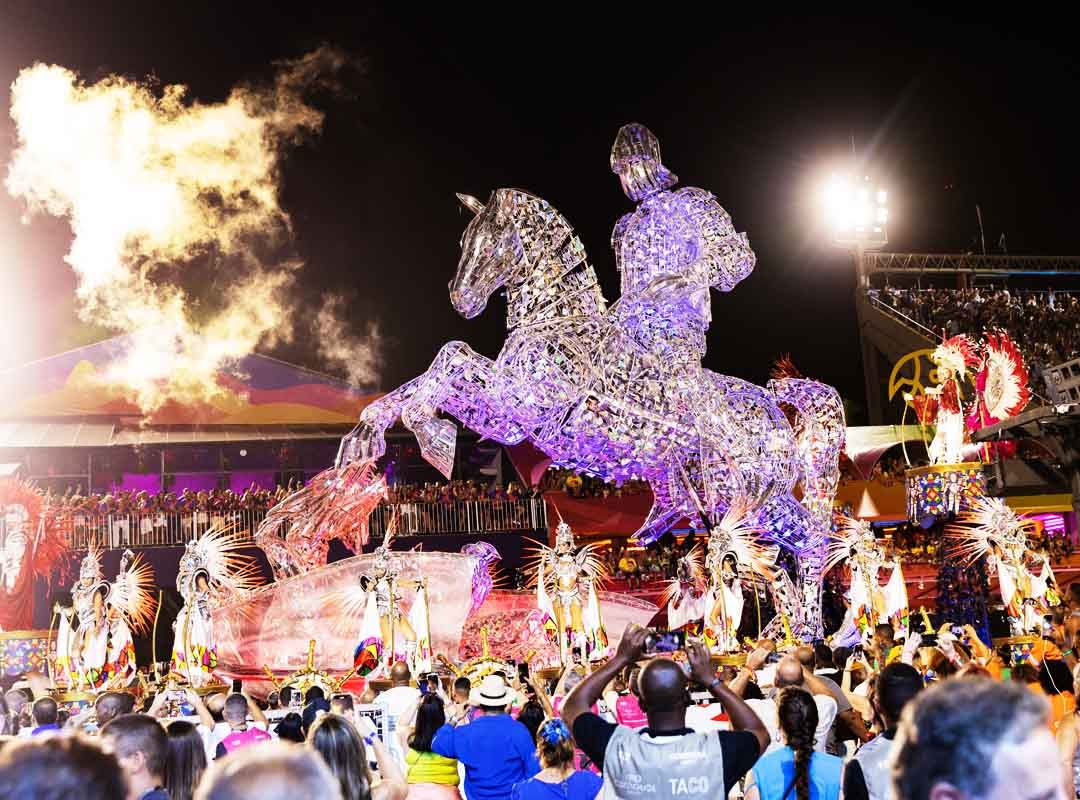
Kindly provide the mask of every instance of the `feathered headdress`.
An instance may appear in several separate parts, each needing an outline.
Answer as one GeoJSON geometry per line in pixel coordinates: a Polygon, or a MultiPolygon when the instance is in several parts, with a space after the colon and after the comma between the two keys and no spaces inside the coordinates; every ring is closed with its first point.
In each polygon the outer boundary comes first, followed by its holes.
{"type": "Polygon", "coordinates": [[[732,553],[739,566],[749,569],[771,580],[775,574],[774,566],[779,553],[778,545],[765,545],[759,538],[763,532],[756,520],[756,516],[751,505],[743,499],[737,499],[732,502],[719,522],[711,530],[705,561],[706,571],[712,576],[719,576],[724,557],[732,553]]]}
{"type": "Polygon", "coordinates": [[[852,549],[861,545],[876,545],[876,538],[870,523],[866,521],[841,515],[837,515],[837,530],[830,536],[826,561],[823,574],[845,561],[850,557],[852,549]]]}
{"type": "Polygon", "coordinates": [[[550,572],[543,572],[541,568],[546,559],[556,560],[560,557],[559,544],[573,548],[573,558],[578,565],[582,573],[596,584],[601,584],[607,580],[609,575],[605,562],[599,557],[597,548],[590,544],[574,547],[573,533],[569,526],[559,515],[560,521],[557,527],[556,548],[541,545],[532,551],[532,557],[525,569],[525,573],[529,578],[529,589],[536,589],[540,574],[552,592],[556,591],[556,576],[550,572]]]}
{"type": "Polygon", "coordinates": [[[970,565],[989,552],[994,544],[1003,549],[1023,548],[1027,546],[1027,535],[1035,526],[1035,522],[1019,515],[1001,499],[981,496],[969,501],[969,508],[958,515],[956,521],[946,528],[947,553],[950,558],[965,566],[970,565]]]}
{"type": "Polygon", "coordinates": [[[708,581],[704,565],[704,552],[700,544],[696,544],[689,552],[678,560],[676,577],[671,580],[661,595],[656,605],[662,608],[669,602],[682,593],[684,584],[689,584],[702,594],[706,591],[708,581]]]}
{"type": "Polygon", "coordinates": [[[1031,399],[1032,395],[1029,385],[1029,378],[1022,354],[1017,346],[1005,331],[993,331],[986,334],[983,363],[976,375],[975,385],[981,408],[977,427],[993,424],[1012,417],[1024,410],[1031,399]]]}
{"type": "MultiPolygon", "coordinates": [[[[50,580],[57,571],[62,579],[66,576],[70,562],[71,551],[62,533],[62,516],[49,508],[48,499],[34,484],[22,480],[10,479],[0,483],[0,516],[23,510],[22,533],[26,538],[27,551],[31,560],[29,564],[34,575],[50,580]]],[[[14,534],[9,521],[8,536],[14,534]]]]}
{"type": "Polygon", "coordinates": [[[156,600],[153,590],[155,584],[153,570],[150,564],[144,561],[141,554],[136,555],[130,550],[126,550],[122,555],[119,573],[111,588],[107,602],[124,616],[134,633],[145,633],[149,631],[153,620],[156,607],[156,600]]]}
{"type": "Polygon", "coordinates": [[[254,559],[239,552],[250,545],[250,541],[231,526],[221,527],[214,526],[188,544],[180,563],[177,578],[177,589],[185,596],[189,593],[198,574],[205,573],[209,586],[231,598],[255,589],[263,583],[261,571],[254,559]]]}
{"type": "Polygon", "coordinates": [[[944,340],[933,352],[931,358],[936,364],[949,368],[960,377],[964,376],[969,368],[978,365],[978,358],[975,346],[971,339],[962,333],[944,340]]]}
{"type": "Polygon", "coordinates": [[[101,548],[95,543],[91,542],[88,547],[87,552],[80,564],[79,575],[80,580],[90,580],[96,582],[104,581],[104,575],[102,567],[101,548]]]}

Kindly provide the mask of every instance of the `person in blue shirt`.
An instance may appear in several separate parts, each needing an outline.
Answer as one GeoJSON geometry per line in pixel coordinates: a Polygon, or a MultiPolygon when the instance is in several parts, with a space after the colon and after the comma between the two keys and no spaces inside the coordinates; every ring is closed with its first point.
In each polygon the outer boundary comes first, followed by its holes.
{"type": "Polygon", "coordinates": [[[45,733],[58,731],[62,728],[59,723],[59,711],[57,702],[52,697],[41,697],[36,700],[32,707],[32,715],[35,725],[31,733],[32,737],[45,733]]]}
{"type": "Polygon", "coordinates": [[[569,729],[561,719],[553,718],[545,721],[537,731],[537,751],[543,770],[536,775],[514,786],[510,800],[594,800],[600,790],[602,782],[599,776],[591,772],[574,768],[574,745],[569,729]]]}
{"type": "Polygon", "coordinates": [[[540,765],[536,755],[532,738],[526,726],[507,715],[506,711],[513,694],[500,675],[489,675],[469,694],[469,705],[478,710],[474,719],[465,725],[467,710],[462,709],[437,731],[431,745],[432,751],[447,758],[458,759],[465,767],[464,791],[469,800],[507,800],[514,785],[540,772],[540,765]]]}
{"type": "Polygon", "coordinates": [[[747,800],[839,800],[843,763],[840,757],[814,751],[819,710],[812,695],[798,687],[787,687],[782,690],[777,700],[779,723],[786,745],[762,757],[753,768],[745,796],[747,800]]]}

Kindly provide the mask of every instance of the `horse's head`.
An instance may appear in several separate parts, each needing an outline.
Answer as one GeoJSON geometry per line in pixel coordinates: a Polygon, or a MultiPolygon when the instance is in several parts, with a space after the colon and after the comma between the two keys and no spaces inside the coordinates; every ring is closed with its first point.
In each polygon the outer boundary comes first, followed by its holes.
{"type": "Polygon", "coordinates": [[[459,201],[476,215],[464,232],[461,242],[461,255],[457,271],[449,286],[453,306],[464,318],[474,318],[483,311],[490,296],[499,289],[506,285],[522,255],[521,242],[512,219],[514,192],[508,189],[497,189],[486,206],[474,197],[458,194],[459,201]]]}

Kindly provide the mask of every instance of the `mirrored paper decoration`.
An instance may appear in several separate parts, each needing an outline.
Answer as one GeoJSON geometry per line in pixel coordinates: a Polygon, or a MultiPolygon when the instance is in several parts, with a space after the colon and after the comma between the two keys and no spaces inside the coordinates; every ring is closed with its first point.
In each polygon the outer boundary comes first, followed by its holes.
{"type": "MultiPolygon", "coordinates": [[[[701,367],[711,315],[709,290],[730,291],[754,269],[755,258],[745,234],[736,232],[729,216],[709,192],[691,187],[672,190],[677,180],[660,162],[658,142],[642,125],[623,127],[612,151],[611,165],[636,208],[618,221],[612,239],[622,283],[622,297],[609,309],[582,245],[566,219],[546,201],[519,189],[497,189],[486,203],[459,195],[474,216],[462,237],[460,262],[449,291],[455,309],[469,319],[481,313],[492,295],[502,290],[507,300],[507,336],[500,354],[492,361],[458,341],[444,345],[428,370],[365,408],[358,427],[342,441],[337,466],[380,457],[385,451],[384,432],[399,419],[416,435],[423,456],[449,478],[457,430],[449,415],[480,435],[508,445],[527,440],[547,454],[555,465],[614,482],[644,478],[652,488],[655,504],[636,538],[649,544],[682,518],[719,517],[736,497],[747,498],[756,510],[758,524],[768,538],[800,554],[819,552],[823,564],[830,509],[839,475],[838,455],[843,446],[844,418],[839,395],[830,387],[804,379],[784,379],[764,388],[701,367]],[[792,490],[802,483],[803,501],[792,490]]],[[[805,589],[817,598],[821,575],[807,574],[805,589]]]]}

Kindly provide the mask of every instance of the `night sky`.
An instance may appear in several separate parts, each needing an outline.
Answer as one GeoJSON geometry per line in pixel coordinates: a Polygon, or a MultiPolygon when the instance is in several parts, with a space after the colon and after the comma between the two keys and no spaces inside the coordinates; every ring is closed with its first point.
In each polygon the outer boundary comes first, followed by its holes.
{"type": "MultiPolygon", "coordinates": [[[[358,330],[375,317],[387,338],[381,388],[388,389],[423,370],[442,342],[460,338],[493,357],[502,341],[504,318],[501,300],[472,322],[457,317],[446,294],[466,219],[453,194],[460,190],[485,198],[496,187],[514,185],[541,195],[567,216],[584,241],[610,301],[619,293],[609,242],[611,226],[630,207],[608,165],[609,148],[621,123],[639,120],[659,136],[665,163],[687,184],[712,190],[758,253],[756,272],[728,296],[714,294],[707,367],[762,382],[777,356],[789,351],[802,370],[862,402],[850,257],[829,247],[816,220],[814,188],[855,146],[870,171],[891,189],[891,250],[948,251],[969,249],[976,233],[975,203],[982,205],[988,246],[1005,233],[1010,252],[1076,253],[1078,137],[1071,110],[1080,96],[1080,67],[1065,36],[1070,26],[1046,16],[1030,21],[972,15],[952,22],[928,16],[762,17],[700,16],[685,4],[656,4],[600,14],[588,5],[505,4],[487,9],[471,4],[392,4],[387,8],[352,2],[344,12],[317,2],[281,3],[59,3],[4,0],[0,5],[0,163],[6,162],[12,143],[7,90],[20,69],[38,61],[68,66],[90,81],[114,72],[187,84],[198,99],[221,100],[235,83],[268,79],[274,61],[297,56],[327,41],[364,60],[365,72],[340,95],[313,98],[328,115],[322,137],[292,152],[285,164],[283,206],[293,217],[306,294],[349,293],[358,330]]],[[[0,356],[0,367],[16,357],[40,357],[79,343],[67,320],[72,280],[62,259],[70,241],[66,222],[41,218],[21,227],[18,207],[5,193],[0,200],[0,268],[6,305],[27,326],[27,339],[0,356]]],[[[300,341],[277,354],[318,368],[308,344],[300,341]]]]}

